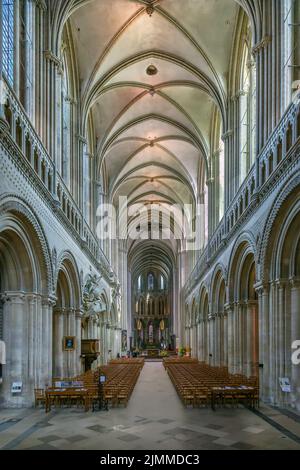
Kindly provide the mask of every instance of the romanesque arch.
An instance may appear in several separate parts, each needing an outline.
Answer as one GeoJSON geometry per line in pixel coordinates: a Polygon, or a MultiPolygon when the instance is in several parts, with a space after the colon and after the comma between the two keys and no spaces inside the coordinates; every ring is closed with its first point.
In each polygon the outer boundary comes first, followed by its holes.
{"type": "Polygon", "coordinates": [[[272,402],[277,403],[287,399],[282,393],[279,384],[279,377],[289,377],[292,385],[292,392],[288,399],[290,405],[300,410],[299,394],[300,384],[298,367],[292,363],[293,343],[300,339],[300,322],[299,318],[300,302],[300,285],[299,281],[300,269],[300,259],[299,255],[300,239],[300,185],[299,177],[295,177],[284,189],[279,196],[270,213],[264,231],[261,246],[261,257],[262,261],[261,272],[262,281],[259,287],[259,299],[262,316],[262,323],[263,327],[261,345],[261,360],[264,364],[263,394],[270,397],[272,402]],[[271,337],[275,338],[273,342],[267,340],[271,337]],[[277,330],[281,334],[276,334],[277,330]]]}
{"type": "Polygon", "coordinates": [[[259,334],[258,315],[258,304],[257,295],[255,289],[257,274],[256,276],[257,269],[255,259],[254,243],[249,235],[242,235],[233,249],[229,274],[229,294],[230,308],[228,314],[228,360],[231,371],[235,373],[241,373],[250,376],[258,375],[259,334]]]}
{"type": "Polygon", "coordinates": [[[213,351],[213,361],[216,366],[226,366],[228,359],[228,337],[227,316],[227,312],[225,311],[226,299],[226,295],[225,272],[223,266],[218,266],[214,274],[212,281],[211,295],[212,311],[213,315],[211,320],[213,324],[213,328],[214,332],[213,336],[214,340],[213,351]]]}
{"type": "Polygon", "coordinates": [[[198,325],[199,330],[198,334],[199,342],[199,360],[203,362],[209,362],[210,354],[209,350],[210,346],[209,327],[209,297],[207,288],[203,285],[200,289],[199,304],[199,327],[198,325]]]}
{"type": "Polygon", "coordinates": [[[4,374],[1,400],[5,405],[12,406],[31,405],[33,398],[33,387],[43,386],[48,383],[51,375],[51,361],[48,361],[48,356],[52,346],[47,333],[47,329],[52,320],[52,309],[53,305],[52,290],[52,272],[48,247],[43,231],[36,217],[21,200],[15,199],[9,201],[5,199],[1,202],[0,211],[0,292],[1,296],[0,315],[0,334],[6,344],[7,354],[7,363],[4,369],[4,374]],[[11,395],[11,384],[14,380],[22,382],[23,392],[21,398],[11,395]]]}
{"type": "Polygon", "coordinates": [[[81,306],[82,304],[80,278],[77,265],[75,260],[69,252],[66,252],[61,255],[58,265],[56,295],[57,299],[53,319],[53,376],[56,378],[71,377],[81,372],[81,363],[80,359],[81,351],[81,325],[82,317],[81,306]],[[73,340],[73,348],[68,348],[66,342],[68,337],[73,340]]]}

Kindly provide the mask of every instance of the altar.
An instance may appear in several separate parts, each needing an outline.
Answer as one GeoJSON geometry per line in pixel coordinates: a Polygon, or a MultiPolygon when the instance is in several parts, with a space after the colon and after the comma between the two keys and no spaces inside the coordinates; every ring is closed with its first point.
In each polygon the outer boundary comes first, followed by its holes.
{"type": "Polygon", "coordinates": [[[161,350],[152,348],[150,349],[149,349],[142,351],[141,356],[147,358],[156,358],[160,357],[160,351],[161,350]]]}

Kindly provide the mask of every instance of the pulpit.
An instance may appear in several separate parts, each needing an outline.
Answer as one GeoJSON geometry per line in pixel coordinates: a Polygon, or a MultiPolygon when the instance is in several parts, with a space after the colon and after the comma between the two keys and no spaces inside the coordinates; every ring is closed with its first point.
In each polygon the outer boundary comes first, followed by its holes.
{"type": "Polygon", "coordinates": [[[87,371],[91,369],[91,365],[97,358],[100,354],[100,341],[98,340],[89,339],[87,340],[82,340],[81,343],[81,356],[84,360],[84,365],[85,371],[87,371]]]}

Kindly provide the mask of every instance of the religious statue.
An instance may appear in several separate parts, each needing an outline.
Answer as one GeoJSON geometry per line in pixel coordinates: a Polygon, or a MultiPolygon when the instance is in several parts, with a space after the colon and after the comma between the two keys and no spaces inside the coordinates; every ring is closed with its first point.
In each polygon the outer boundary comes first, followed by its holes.
{"type": "Polygon", "coordinates": [[[102,294],[101,282],[101,278],[96,275],[89,274],[89,276],[84,288],[83,297],[83,305],[85,312],[91,315],[95,315],[100,313],[104,313],[107,309],[107,307],[103,299],[102,294]]]}
{"type": "Polygon", "coordinates": [[[116,301],[117,305],[117,311],[120,312],[121,310],[121,287],[119,283],[116,283],[115,287],[112,289],[111,294],[112,298],[112,302],[116,301]]]}

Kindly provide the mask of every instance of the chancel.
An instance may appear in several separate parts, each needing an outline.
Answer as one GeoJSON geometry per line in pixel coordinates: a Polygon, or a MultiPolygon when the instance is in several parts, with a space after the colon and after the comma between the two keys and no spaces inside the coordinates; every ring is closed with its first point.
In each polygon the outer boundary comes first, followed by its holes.
{"type": "Polygon", "coordinates": [[[300,371],[298,350],[300,329],[300,0],[0,0],[0,449],[208,449],[300,449],[300,371]]]}

